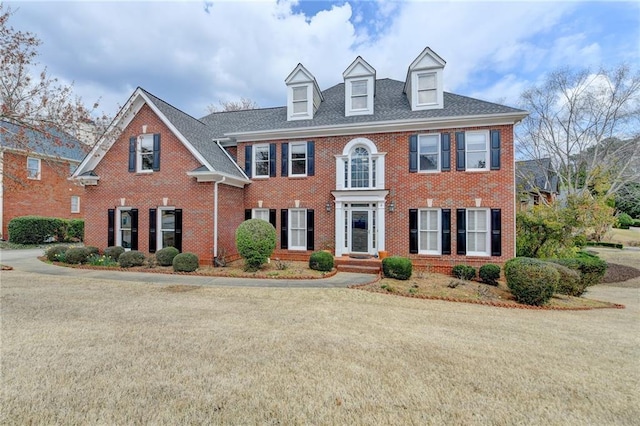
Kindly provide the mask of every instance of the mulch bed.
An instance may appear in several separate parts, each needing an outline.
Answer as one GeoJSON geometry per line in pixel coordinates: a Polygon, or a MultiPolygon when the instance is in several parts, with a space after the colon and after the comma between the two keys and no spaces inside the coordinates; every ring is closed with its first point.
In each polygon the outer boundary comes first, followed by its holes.
{"type": "Polygon", "coordinates": [[[601,282],[603,284],[619,283],[635,278],[640,277],[640,270],[629,266],[612,263],[608,263],[607,270],[601,282]]]}

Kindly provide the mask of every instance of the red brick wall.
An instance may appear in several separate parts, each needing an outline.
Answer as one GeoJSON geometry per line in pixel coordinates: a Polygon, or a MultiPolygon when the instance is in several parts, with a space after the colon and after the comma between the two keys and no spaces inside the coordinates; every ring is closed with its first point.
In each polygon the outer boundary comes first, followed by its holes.
{"type": "Polygon", "coordinates": [[[2,234],[3,238],[8,239],[8,232],[7,227],[10,220],[16,217],[31,215],[72,219],[82,219],[84,215],[85,203],[83,187],[66,179],[70,176],[69,163],[43,159],[41,161],[41,180],[27,179],[27,155],[17,153],[5,152],[3,156],[3,189],[2,234]],[[80,196],[80,213],[71,213],[71,196],[80,196]]]}
{"type": "MultiPolygon", "coordinates": [[[[245,208],[258,208],[258,200],[263,200],[263,208],[274,208],[278,210],[277,220],[278,240],[280,233],[280,209],[294,208],[294,200],[300,200],[300,208],[315,209],[315,249],[323,249],[334,244],[334,206],[331,212],[326,212],[325,204],[334,200],[330,192],[336,188],[335,155],[341,154],[346,144],[357,137],[367,138],[374,142],[379,152],[386,152],[385,163],[385,177],[386,189],[390,191],[386,202],[394,201],[395,212],[386,212],[386,249],[390,255],[399,255],[411,257],[416,267],[444,271],[459,263],[478,265],[490,262],[502,263],[515,255],[514,216],[514,174],[513,125],[480,127],[380,134],[365,134],[335,137],[315,138],[315,176],[301,178],[281,177],[280,162],[281,149],[280,144],[289,140],[270,141],[277,143],[277,178],[255,179],[245,192],[245,208]],[[481,208],[502,208],[502,257],[472,257],[456,255],[456,226],[455,209],[476,207],[475,198],[482,198],[481,208]],[[452,208],[452,255],[436,256],[409,254],[409,208],[427,208],[427,199],[433,199],[432,208],[452,208]],[[479,129],[497,129],[501,131],[501,169],[497,171],[475,172],[455,171],[455,132],[479,129]],[[449,132],[452,140],[451,171],[433,174],[409,173],[408,139],[411,134],[449,132]]],[[[275,257],[305,257],[308,253],[276,250],[275,257]]],[[[244,148],[242,143],[238,150],[238,163],[244,165],[244,148]]]]}

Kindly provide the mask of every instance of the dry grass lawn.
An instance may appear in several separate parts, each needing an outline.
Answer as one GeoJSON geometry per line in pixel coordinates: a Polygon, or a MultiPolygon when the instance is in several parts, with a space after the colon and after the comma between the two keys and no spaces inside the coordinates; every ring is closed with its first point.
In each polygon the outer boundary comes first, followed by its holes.
{"type": "Polygon", "coordinates": [[[511,424],[637,424],[640,413],[640,342],[638,289],[625,288],[595,289],[598,297],[627,305],[627,309],[607,309],[591,311],[534,311],[502,309],[476,305],[404,298],[346,289],[298,289],[220,288],[149,284],[36,275],[13,270],[1,272],[1,424],[511,424]]]}
{"type": "Polygon", "coordinates": [[[632,228],[630,229],[622,229],[612,228],[608,231],[603,240],[605,241],[623,244],[623,245],[628,246],[640,246],[640,228],[632,228]]]}

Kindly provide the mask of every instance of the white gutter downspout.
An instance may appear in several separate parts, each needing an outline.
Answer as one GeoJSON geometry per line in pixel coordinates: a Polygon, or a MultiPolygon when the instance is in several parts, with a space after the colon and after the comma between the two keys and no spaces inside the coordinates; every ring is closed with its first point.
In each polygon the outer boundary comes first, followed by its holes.
{"type": "Polygon", "coordinates": [[[226,180],[226,177],[222,176],[221,180],[216,180],[214,184],[214,254],[214,265],[218,255],[218,185],[226,180]]]}

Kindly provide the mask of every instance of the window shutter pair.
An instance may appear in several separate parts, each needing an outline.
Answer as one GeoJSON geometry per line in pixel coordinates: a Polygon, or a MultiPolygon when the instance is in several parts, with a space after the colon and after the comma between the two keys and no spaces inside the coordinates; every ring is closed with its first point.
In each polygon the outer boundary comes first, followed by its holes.
{"type": "MultiPolygon", "coordinates": [[[[131,209],[130,212],[132,222],[131,227],[131,239],[132,237],[131,248],[133,250],[138,250],[138,209],[131,209]]],[[[108,209],[108,239],[107,246],[110,247],[115,245],[116,238],[115,237],[115,209],[108,209]]]]}
{"type": "MultiPolygon", "coordinates": [[[[450,133],[442,133],[441,136],[440,152],[441,160],[440,171],[450,171],[451,167],[451,156],[450,152],[451,150],[450,133]]],[[[409,169],[410,173],[418,172],[419,168],[418,160],[418,135],[410,135],[409,140],[409,169]]]]}
{"type": "MultiPolygon", "coordinates": [[[[307,176],[315,176],[315,145],[314,141],[307,141],[307,176]]],[[[284,142],[281,146],[281,177],[288,177],[288,150],[289,144],[284,142]]]]}
{"type": "MultiPolygon", "coordinates": [[[[314,250],[314,209],[307,209],[306,217],[307,223],[307,229],[306,233],[307,241],[307,250],[314,250]]],[[[281,249],[288,249],[288,209],[281,209],[281,249]]],[[[271,217],[271,210],[270,212],[270,219],[271,217]]],[[[275,211],[274,214],[275,217],[275,211]]]]}
{"type": "MultiPolygon", "coordinates": [[[[499,170],[501,166],[501,151],[500,130],[490,130],[490,170],[499,170]]],[[[465,170],[465,132],[456,132],[456,169],[460,171],[465,170]]]]}
{"type": "MultiPolygon", "coordinates": [[[[128,172],[136,172],[137,152],[137,142],[136,137],[132,136],[129,140],[129,151],[128,172]]],[[[160,134],[153,134],[153,160],[152,167],[153,171],[160,171],[160,139],[161,141],[160,134]]]]}
{"type": "MultiPolygon", "coordinates": [[[[491,232],[490,236],[491,252],[491,256],[501,256],[501,209],[491,209],[491,232]]],[[[457,254],[462,255],[466,255],[466,209],[457,209],[457,254]]]]}
{"type": "MultiPolygon", "coordinates": [[[[451,254],[451,209],[441,209],[441,254],[451,254]]],[[[418,209],[409,209],[409,226],[410,230],[409,239],[409,249],[410,253],[419,253],[418,216],[418,209]]]]}
{"type": "MultiPolygon", "coordinates": [[[[157,251],[157,209],[151,208],[149,211],[149,252],[153,253],[157,251]]],[[[174,247],[182,253],[182,209],[174,209],[174,247]]]]}

